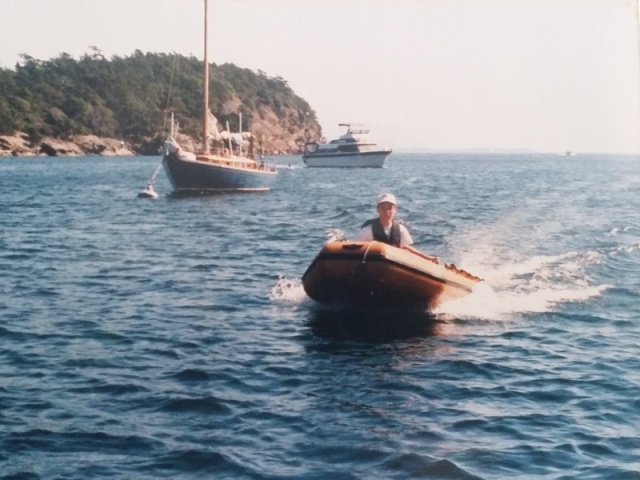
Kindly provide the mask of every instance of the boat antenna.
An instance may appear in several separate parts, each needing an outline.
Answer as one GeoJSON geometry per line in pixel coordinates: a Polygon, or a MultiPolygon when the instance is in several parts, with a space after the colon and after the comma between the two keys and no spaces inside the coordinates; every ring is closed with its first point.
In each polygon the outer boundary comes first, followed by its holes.
{"type": "Polygon", "coordinates": [[[233,150],[231,138],[230,132],[229,123],[230,122],[226,121],[226,129],[229,134],[228,139],[229,152],[232,154],[233,154],[233,150]]]}
{"type": "Polygon", "coordinates": [[[239,156],[242,156],[243,136],[242,138],[242,112],[239,112],[239,130],[238,128],[239,134],[239,156]]]}
{"type": "MultiPolygon", "coordinates": [[[[175,73],[177,66],[179,58],[178,54],[175,51],[171,71],[168,91],[166,105],[164,113],[162,136],[165,137],[167,128],[168,118],[168,113],[169,113],[172,100],[172,93],[175,73]]],[[[173,122],[173,111],[171,111],[171,121],[170,125],[172,128],[173,122]]],[[[169,136],[173,136],[173,131],[171,131],[169,136]]]]}
{"type": "Polygon", "coordinates": [[[208,52],[208,0],[204,0],[204,85],[203,92],[204,96],[203,103],[203,133],[204,153],[209,154],[208,135],[208,123],[209,101],[209,75],[208,52]]]}

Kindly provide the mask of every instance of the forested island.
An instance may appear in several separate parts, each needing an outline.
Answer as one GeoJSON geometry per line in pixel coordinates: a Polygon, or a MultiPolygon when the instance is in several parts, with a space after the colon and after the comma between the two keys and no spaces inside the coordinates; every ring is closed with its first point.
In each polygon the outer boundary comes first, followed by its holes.
{"type": "MultiPolygon", "coordinates": [[[[76,60],[65,52],[54,59],[43,61],[24,54],[14,69],[0,68],[0,155],[159,155],[164,138],[168,133],[171,112],[179,123],[180,133],[189,136],[196,145],[201,141],[203,71],[202,60],[177,54],[145,53],[138,50],[129,56],[107,59],[97,50],[76,60]]],[[[295,94],[285,79],[226,63],[221,65],[211,64],[210,87],[210,107],[222,130],[238,131],[240,114],[242,118],[242,131],[252,131],[259,149],[265,154],[298,153],[306,141],[318,140],[323,135],[315,113],[306,100],[295,94]]]]}

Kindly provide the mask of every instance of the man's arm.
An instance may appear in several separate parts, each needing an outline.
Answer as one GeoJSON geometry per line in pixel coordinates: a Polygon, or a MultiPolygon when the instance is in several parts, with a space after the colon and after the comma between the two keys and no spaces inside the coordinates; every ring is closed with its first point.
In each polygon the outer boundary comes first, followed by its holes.
{"type": "Polygon", "coordinates": [[[406,247],[401,247],[421,257],[433,262],[434,263],[438,264],[440,263],[438,257],[434,256],[431,256],[424,253],[411,246],[404,246],[406,247]]]}

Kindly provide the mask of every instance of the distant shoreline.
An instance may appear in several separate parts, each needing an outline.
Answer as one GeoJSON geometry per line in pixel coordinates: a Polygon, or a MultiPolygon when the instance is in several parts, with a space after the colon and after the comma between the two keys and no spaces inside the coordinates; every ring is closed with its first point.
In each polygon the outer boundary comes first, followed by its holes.
{"type": "MultiPolygon", "coordinates": [[[[39,157],[43,156],[56,157],[89,156],[161,156],[161,142],[157,140],[139,144],[134,144],[119,139],[100,137],[93,135],[77,135],[65,140],[50,137],[46,137],[37,142],[32,142],[29,136],[21,131],[11,135],[0,135],[0,157],[39,157]]],[[[294,154],[299,152],[283,152],[270,147],[264,154],[274,156],[294,154]]]]}
{"type": "MultiPolygon", "coordinates": [[[[161,156],[161,145],[157,142],[149,142],[137,145],[122,140],[92,135],[76,135],[67,140],[46,137],[38,142],[32,142],[28,135],[22,132],[18,132],[11,135],[0,135],[0,158],[7,157],[58,157],[91,156],[103,157],[114,156],[161,156]]],[[[568,152],[538,151],[530,149],[494,149],[488,148],[442,149],[395,148],[394,154],[421,154],[444,155],[452,154],[465,155],[532,155],[563,156],[570,157],[599,154],[608,155],[639,156],[640,153],[628,152],[568,152]]],[[[272,145],[265,150],[264,155],[271,156],[298,155],[302,152],[293,151],[289,152],[279,151],[272,145]]]]}

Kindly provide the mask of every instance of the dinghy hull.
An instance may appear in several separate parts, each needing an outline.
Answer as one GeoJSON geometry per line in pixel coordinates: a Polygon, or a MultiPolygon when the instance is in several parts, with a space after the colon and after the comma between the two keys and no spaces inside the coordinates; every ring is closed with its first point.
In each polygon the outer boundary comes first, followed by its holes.
{"type": "Polygon", "coordinates": [[[375,242],[329,242],[322,249],[302,277],[303,287],[308,296],[319,303],[357,306],[367,308],[434,308],[442,303],[469,295],[481,279],[452,265],[441,264],[436,258],[421,253],[413,249],[403,249],[375,242]]]}

